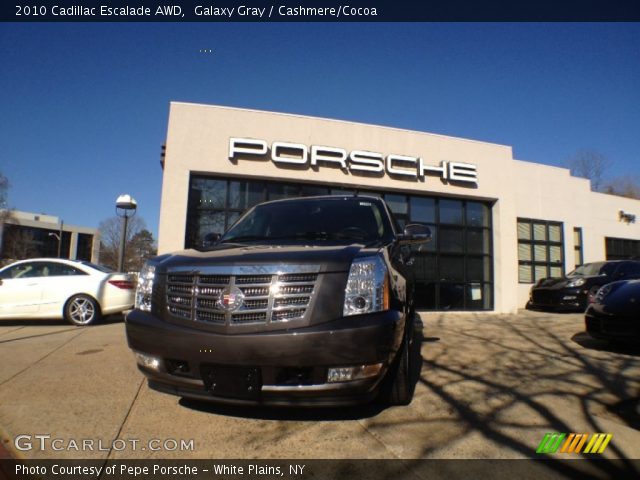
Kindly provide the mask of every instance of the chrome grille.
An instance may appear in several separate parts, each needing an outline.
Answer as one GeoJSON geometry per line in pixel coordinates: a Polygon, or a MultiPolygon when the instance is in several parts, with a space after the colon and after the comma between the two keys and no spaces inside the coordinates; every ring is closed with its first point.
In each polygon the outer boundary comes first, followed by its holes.
{"type": "Polygon", "coordinates": [[[233,267],[221,272],[222,268],[211,267],[207,270],[200,273],[172,271],[167,275],[166,298],[167,310],[169,314],[178,318],[211,324],[228,325],[264,324],[274,322],[285,322],[304,318],[315,293],[319,267],[313,266],[285,266],[281,267],[233,267]],[[236,311],[226,312],[218,303],[223,292],[228,286],[237,288],[245,295],[242,304],[236,311]]]}

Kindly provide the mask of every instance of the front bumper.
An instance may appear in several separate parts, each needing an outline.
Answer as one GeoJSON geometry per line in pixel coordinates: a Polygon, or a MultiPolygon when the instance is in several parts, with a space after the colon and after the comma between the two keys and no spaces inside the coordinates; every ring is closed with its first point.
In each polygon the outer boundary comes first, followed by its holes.
{"type": "Polygon", "coordinates": [[[162,359],[157,371],[139,367],[147,377],[151,388],[179,396],[231,404],[298,405],[332,406],[365,403],[373,399],[378,392],[380,381],[401,343],[405,318],[401,312],[393,311],[343,318],[333,322],[309,327],[260,333],[224,335],[168,323],[148,313],[134,310],[126,318],[126,332],[129,345],[133,350],[162,359]],[[327,372],[330,367],[369,365],[383,363],[381,373],[374,377],[343,382],[326,383],[327,372]],[[211,387],[211,370],[224,377],[239,375],[231,390],[213,394],[211,387]],[[250,392],[238,392],[238,385],[247,385],[250,392]]]}
{"type": "Polygon", "coordinates": [[[636,317],[632,318],[630,317],[620,316],[604,312],[601,305],[590,305],[585,314],[585,326],[588,333],[593,337],[598,339],[613,340],[617,340],[627,342],[640,342],[640,320],[636,317]]]}
{"type": "Polygon", "coordinates": [[[586,307],[588,299],[587,291],[582,288],[557,288],[535,287],[531,289],[528,307],[532,308],[573,311],[583,311],[586,307]]]}

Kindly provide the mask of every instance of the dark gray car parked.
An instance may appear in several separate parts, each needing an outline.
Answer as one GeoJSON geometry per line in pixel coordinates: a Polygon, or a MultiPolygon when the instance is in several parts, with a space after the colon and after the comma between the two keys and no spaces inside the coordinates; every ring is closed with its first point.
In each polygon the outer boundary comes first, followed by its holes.
{"type": "Polygon", "coordinates": [[[640,261],[614,261],[587,263],[578,267],[565,277],[557,278],[546,278],[541,280],[531,288],[530,298],[526,308],[535,309],[542,309],[576,311],[585,311],[588,305],[593,302],[598,291],[603,285],[620,280],[640,278],[640,261]]]}
{"type": "Polygon", "coordinates": [[[126,323],[127,339],[151,388],[171,394],[234,404],[305,405],[339,405],[366,402],[381,394],[391,404],[409,404],[412,396],[410,347],[413,341],[414,324],[413,277],[411,269],[411,244],[429,241],[429,229],[421,225],[409,225],[401,232],[383,200],[371,197],[341,196],[288,199],[260,204],[249,210],[215,245],[201,251],[189,250],[152,259],[141,272],[135,310],[128,315],[126,323]]]}

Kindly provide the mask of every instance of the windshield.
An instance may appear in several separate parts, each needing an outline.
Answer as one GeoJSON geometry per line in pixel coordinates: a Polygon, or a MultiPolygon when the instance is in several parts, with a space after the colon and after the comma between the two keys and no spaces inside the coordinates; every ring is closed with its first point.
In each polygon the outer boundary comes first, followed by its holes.
{"type": "Polygon", "coordinates": [[[248,211],[222,238],[221,242],[240,242],[300,239],[311,240],[335,240],[372,242],[383,240],[392,234],[391,226],[380,202],[366,197],[350,197],[348,198],[327,198],[299,199],[259,205],[248,211]]]}
{"type": "Polygon", "coordinates": [[[582,265],[578,267],[567,275],[568,277],[577,276],[596,276],[600,274],[600,270],[605,264],[605,262],[598,262],[594,263],[590,263],[582,265]]]}

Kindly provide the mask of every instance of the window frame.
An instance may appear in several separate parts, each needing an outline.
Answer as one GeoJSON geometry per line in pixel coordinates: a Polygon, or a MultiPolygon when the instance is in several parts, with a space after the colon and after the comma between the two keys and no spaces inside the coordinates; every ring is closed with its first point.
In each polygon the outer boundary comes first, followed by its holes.
{"type": "Polygon", "coordinates": [[[545,278],[552,277],[551,271],[552,267],[561,267],[560,276],[566,275],[564,248],[564,223],[557,221],[517,217],[517,224],[518,266],[518,284],[536,284],[538,280],[535,275],[536,267],[543,267],[546,271],[545,278]],[[545,240],[535,239],[534,230],[534,225],[542,225],[545,229],[545,240]],[[520,224],[529,224],[529,239],[520,238],[518,228],[520,224]],[[542,261],[535,258],[535,246],[544,247],[546,255],[546,260],[542,261]],[[520,245],[525,245],[529,247],[530,255],[530,260],[522,260],[520,256],[520,245]],[[560,232],[560,241],[554,241],[550,240],[550,227],[558,227],[560,232]],[[559,247],[560,251],[560,262],[551,262],[551,247],[559,247]],[[521,276],[521,267],[529,267],[531,281],[524,281],[521,276]]]}

